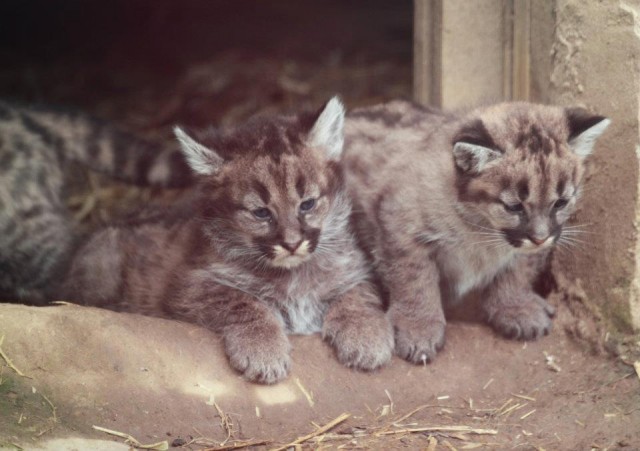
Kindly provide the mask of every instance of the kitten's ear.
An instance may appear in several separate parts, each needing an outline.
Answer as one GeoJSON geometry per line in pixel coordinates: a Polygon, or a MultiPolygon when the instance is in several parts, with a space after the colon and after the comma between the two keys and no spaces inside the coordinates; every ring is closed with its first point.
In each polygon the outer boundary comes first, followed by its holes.
{"type": "Polygon", "coordinates": [[[492,138],[486,129],[482,121],[478,119],[464,126],[456,135],[453,141],[453,154],[455,163],[458,168],[466,173],[474,174],[479,173],[491,162],[502,156],[502,152],[498,150],[492,138]]]}
{"type": "Polygon", "coordinates": [[[186,158],[188,164],[195,173],[203,175],[213,175],[217,173],[223,165],[224,161],[215,151],[204,146],[196,141],[191,137],[180,127],[176,126],[173,130],[180,144],[182,152],[186,158]]]}
{"type": "Polygon", "coordinates": [[[343,149],[344,139],[343,131],[345,111],[344,106],[337,96],[331,99],[324,107],[316,120],[309,133],[309,145],[313,147],[320,147],[324,149],[328,159],[337,161],[340,157],[343,149]]]}
{"type": "Polygon", "coordinates": [[[596,141],[607,128],[611,122],[611,120],[603,116],[591,114],[586,110],[582,108],[569,108],[565,110],[569,129],[569,135],[568,142],[571,149],[580,157],[587,157],[592,151],[596,141]]]}

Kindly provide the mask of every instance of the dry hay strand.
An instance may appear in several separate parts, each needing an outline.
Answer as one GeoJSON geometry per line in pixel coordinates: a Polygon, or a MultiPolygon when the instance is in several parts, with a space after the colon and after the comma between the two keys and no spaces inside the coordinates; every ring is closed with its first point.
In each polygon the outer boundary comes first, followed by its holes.
{"type": "Polygon", "coordinates": [[[405,425],[399,424],[426,408],[441,408],[446,407],[441,405],[425,404],[414,409],[396,419],[379,426],[351,427],[348,432],[340,432],[333,434],[325,434],[315,438],[314,443],[318,445],[323,442],[336,441],[350,442],[342,446],[352,446],[376,447],[384,437],[402,437],[413,434],[428,434],[428,449],[435,449],[436,445],[446,446],[446,440],[439,443],[435,436],[440,436],[464,441],[463,449],[472,449],[486,446],[486,443],[479,443],[471,441],[467,434],[480,435],[498,435],[498,430],[492,429],[478,428],[466,425],[420,426],[415,423],[405,425]]]}
{"type": "Polygon", "coordinates": [[[524,395],[518,394],[516,394],[512,393],[513,396],[526,400],[534,402],[536,401],[536,399],[532,397],[524,395]]]}
{"type": "Polygon", "coordinates": [[[41,393],[41,395],[47,403],[48,403],[52,410],[52,418],[54,423],[56,423],[58,422],[57,413],[57,408],[47,396],[41,393]]]}
{"type": "MultiPolygon", "coordinates": [[[[260,446],[267,445],[273,442],[273,440],[258,440],[252,439],[236,440],[223,444],[210,438],[205,437],[201,435],[181,445],[171,445],[175,447],[186,447],[190,449],[190,445],[194,445],[203,447],[205,448],[197,448],[201,451],[221,451],[241,449],[253,446],[260,446]]],[[[200,432],[196,430],[199,434],[200,432]]]]}
{"type": "Polygon", "coordinates": [[[169,449],[169,445],[167,441],[162,441],[157,443],[151,444],[146,445],[141,443],[131,435],[121,432],[108,429],[93,425],[92,427],[97,430],[105,433],[125,439],[125,444],[135,448],[142,449],[154,450],[163,451],[169,449]]]}
{"type": "Polygon", "coordinates": [[[216,447],[210,447],[202,449],[201,451],[224,451],[240,449],[255,446],[267,445],[272,442],[268,440],[247,440],[245,441],[237,441],[216,447]]]}
{"type": "Polygon", "coordinates": [[[2,345],[4,341],[5,336],[3,334],[1,338],[0,336],[0,355],[9,367],[16,372],[19,376],[31,379],[33,379],[32,377],[25,374],[21,371],[14,365],[12,361],[6,354],[2,348],[2,345]]]}
{"type": "Polygon", "coordinates": [[[314,407],[315,403],[314,399],[313,398],[313,393],[306,389],[299,378],[295,377],[294,381],[297,386],[299,389],[303,394],[307,400],[309,404],[310,407],[314,407]]]}
{"type": "Polygon", "coordinates": [[[234,426],[231,417],[226,413],[222,410],[212,396],[209,403],[214,406],[220,419],[220,423],[222,428],[227,435],[224,441],[220,443],[219,447],[224,447],[234,434],[234,426]]]}
{"type": "Polygon", "coordinates": [[[470,426],[462,425],[455,425],[453,426],[437,426],[423,427],[399,429],[387,431],[383,431],[373,434],[377,436],[390,435],[409,433],[438,432],[447,433],[451,432],[458,433],[467,433],[481,435],[496,435],[499,431],[492,429],[484,429],[474,428],[470,426]]]}
{"type": "Polygon", "coordinates": [[[283,451],[291,447],[295,447],[326,432],[348,419],[352,415],[347,413],[343,413],[332,421],[317,429],[313,432],[304,436],[300,437],[292,442],[283,446],[269,450],[272,451],[283,451]]]}

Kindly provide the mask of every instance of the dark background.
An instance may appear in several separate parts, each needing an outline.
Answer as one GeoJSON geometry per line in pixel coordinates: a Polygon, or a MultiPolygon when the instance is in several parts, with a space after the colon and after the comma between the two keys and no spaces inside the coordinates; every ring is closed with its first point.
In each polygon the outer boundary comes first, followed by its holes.
{"type": "Polygon", "coordinates": [[[341,94],[348,106],[373,103],[393,97],[409,97],[411,92],[412,0],[283,0],[279,1],[251,0],[120,0],[100,1],[78,0],[3,0],[0,6],[0,97],[27,102],[62,104],[88,111],[141,130],[157,130],[177,121],[196,126],[236,122],[258,112],[318,105],[333,94],[341,94]]]}

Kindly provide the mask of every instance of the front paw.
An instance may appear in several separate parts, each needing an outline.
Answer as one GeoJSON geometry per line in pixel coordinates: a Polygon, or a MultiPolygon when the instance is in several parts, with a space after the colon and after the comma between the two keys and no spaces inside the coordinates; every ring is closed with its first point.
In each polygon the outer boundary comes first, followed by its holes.
{"type": "Polygon", "coordinates": [[[224,339],[225,349],[230,362],[231,366],[244,375],[249,381],[267,384],[273,384],[283,379],[288,375],[291,364],[290,354],[291,346],[287,337],[280,327],[265,327],[253,325],[235,326],[227,328],[224,332],[224,339]]]}
{"type": "Polygon", "coordinates": [[[395,333],[395,351],[398,356],[412,363],[417,364],[427,363],[434,360],[438,351],[441,350],[445,342],[445,328],[446,324],[443,319],[426,317],[410,317],[389,311],[391,321],[394,327],[395,333]]]}
{"type": "Polygon", "coordinates": [[[329,315],[325,320],[323,330],[323,338],[329,342],[334,348],[339,361],[346,366],[366,371],[375,370],[388,362],[392,357],[394,341],[392,326],[382,311],[375,310],[370,312],[357,315],[350,315],[333,318],[329,315]]]}
{"type": "Polygon", "coordinates": [[[532,292],[520,293],[517,298],[506,301],[496,300],[489,300],[485,306],[488,322],[495,330],[507,338],[529,340],[534,340],[549,333],[552,325],[551,319],[555,313],[555,308],[548,304],[545,299],[532,292]]]}

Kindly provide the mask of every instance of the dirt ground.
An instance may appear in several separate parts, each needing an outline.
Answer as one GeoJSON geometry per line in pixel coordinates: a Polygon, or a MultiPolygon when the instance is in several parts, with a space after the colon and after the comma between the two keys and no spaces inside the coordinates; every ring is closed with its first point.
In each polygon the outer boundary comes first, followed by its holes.
{"type": "Polygon", "coordinates": [[[144,445],[162,442],[176,445],[192,442],[186,449],[226,449],[222,445],[265,442],[255,449],[274,449],[310,433],[345,414],[350,415],[344,422],[304,443],[310,449],[512,449],[536,450],[640,449],[640,380],[632,367],[618,360],[596,355],[566,334],[576,319],[563,304],[553,334],[537,342],[526,343],[503,340],[481,324],[458,321],[449,323],[446,346],[434,363],[416,367],[398,359],[375,373],[359,373],[341,366],[319,336],[293,337],[293,370],[286,382],[267,387],[248,383],[229,368],[217,337],[204,329],[177,322],[69,305],[40,308],[6,304],[0,306],[0,330],[5,337],[1,348],[22,377],[4,363],[0,368],[0,445],[10,449],[125,449],[124,439],[93,429],[93,425],[132,436],[144,445]]]}
{"type": "MultiPolygon", "coordinates": [[[[39,308],[0,303],[0,350],[0,449],[127,449],[124,438],[94,429],[93,425],[130,435],[144,445],[162,442],[194,449],[225,449],[257,442],[256,449],[272,449],[313,433],[304,446],[311,449],[451,449],[640,450],[640,380],[632,365],[640,358],[640,339],[612,334],[575,282],[562,279],[555,267],[553,282],[544,288],[560,311],[551,335],[535,343],[506,341],[473,320],[473,309],[452,313],[445,348],[433,364],[416,367],[397,359],[377,373],[363,374],[342,367],[318,336],[293,337],[293,371],[287,381],[269,388],[247,383],[229,368],[215,334],[188,324],[67,305],[39,308]],[[317,430],[338,421],[326,434],[317,430]]],[[[107,5],[26,0],[0,6],[0,95],[21,101],[63,104],[99,115],[139,132],[158,137],[170,137],[170,126],[179,123],[197,127],[236,123],[253,114],[319,104],[339,92],[350,107],[411,95],[411,2],[284,1],[265,3],[249,0],[205,2],[135,1],[115,0],[107,5]]],[[[115,185],[102,178],[80,174],[70,199],[80,226],[89,226],[163,193],[115,185]]]]}

